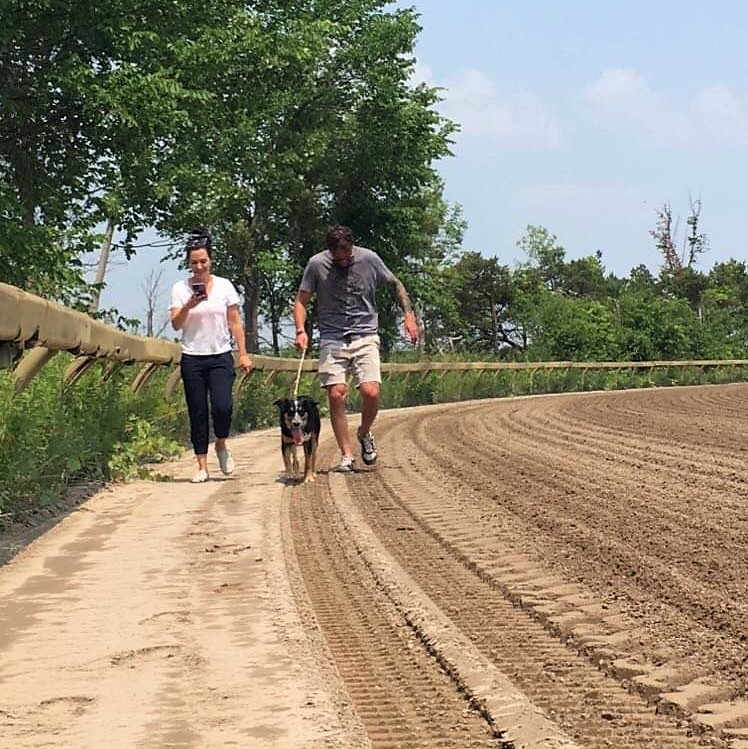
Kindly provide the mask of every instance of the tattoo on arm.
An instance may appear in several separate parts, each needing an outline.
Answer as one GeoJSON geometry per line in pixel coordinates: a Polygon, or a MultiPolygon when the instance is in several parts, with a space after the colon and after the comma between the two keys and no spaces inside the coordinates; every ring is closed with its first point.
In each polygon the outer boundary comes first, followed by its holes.
{"type": "Polygon", "coordinates": [[[411,301],[405,287],[399,279],[395,278],[392,284],[393,292],[398,303],[401,307],[404,313],[413,313],[413,309],[411,301]]]}

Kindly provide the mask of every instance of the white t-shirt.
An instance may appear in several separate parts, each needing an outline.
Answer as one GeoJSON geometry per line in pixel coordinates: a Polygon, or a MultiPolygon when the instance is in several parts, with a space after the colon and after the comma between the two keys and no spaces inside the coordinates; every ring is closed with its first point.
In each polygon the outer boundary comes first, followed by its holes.
{"type": "MultiPolygon", "coordinates": [[[[232,351],[231,334],[228,324],[227,313],[230,306],[239,305],[240,301],[236,289],[228,279],[212,275],[212,287],[207,298],[188,311],[186,319],[182,329],[182,351],[187,354],[200,355],[218,354],[232,351]]],[[[194,293],[189,280],[181,280],[174,284],[171,295],[170,309],[182,309],[194,293]]]]}

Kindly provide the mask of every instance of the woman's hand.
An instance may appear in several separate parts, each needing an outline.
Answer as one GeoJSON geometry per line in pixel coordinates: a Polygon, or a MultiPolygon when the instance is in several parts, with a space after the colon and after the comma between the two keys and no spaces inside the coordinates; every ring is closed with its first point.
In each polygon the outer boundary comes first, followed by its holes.
{"type": "Polygon", "coordinates": [[[239,364],[243,371],[248,374],[252,369],[253,365],[251,357],[247,353],[239,354],[239,364]]]}

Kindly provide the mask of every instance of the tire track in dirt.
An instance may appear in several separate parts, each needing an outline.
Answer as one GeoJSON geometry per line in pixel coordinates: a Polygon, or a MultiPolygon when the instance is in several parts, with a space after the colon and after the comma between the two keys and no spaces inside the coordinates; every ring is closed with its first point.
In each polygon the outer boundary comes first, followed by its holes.
{"type": "MultiPolygon", "coordinates": [[[[746,653],[744,633],[724,631],[730,617],[740,620],[745,595],[734,597],[724,594],[743,572],[729,576],[730,550],[745,550],[745,538],[732,539],[730,546],[720,542],[720,522],[707,523],[703,548],[713,548],[719,566],[708,568],[716,583],[704,586],[699,582],[699,565],[666,577],[667,584],[686,594],[686,603],[674,611],[656,604],[663,591],[656,574],[648,578],[637,573],[652,564],[664,571],[694,556],[689,552],[702,546],[698,537],[677,541],[684,529],[673,524],[648,537],[663,536],[646,557],[640,547],[640,536],[647,539],[647,525],[657,520],[662,502],[678,503],[680,497],[649,496],[650,514],[631,516],[626,497],[609,491],[601,500],[600,487],[610,470],[607,466],[575,466],[575,443],[571,441],[564,461],[583,477],[587,472],[587,486],[577,486],[569,503],[561,480],[549,492],[547,482],[553,471],[542,469],[547,447],[541,438],[523,465],[511,449],[481,450],[481,440],[473,438],[468,449],[456,449],[461,434],[470,434],[480,422],[494,426],[507,409],[516,411],[519,403],[466,406],[453,418],[448,410],[410,419],[403,427],[387,427],[399,420],[384,420],[377,435],[386,441],[388,453],[401,457],[395,476],[405,472],[408,454],[425,478],[422,482],[426,508],[419,509],[421,519],[485,572],[497,564],[497,541],[483,531],[486,523],[508,530],[504,552],[521,549],[540,566],[535,573],[509,567],[507,592],[555,631],[623,682],[661,704],[659,708],[690,716],[699,730],[712,726],[727,729],[734,742],[740,741],[746,719],[743,701],[746,653]],[[560,576],[553,584],[582,580],[586,587],[566,595],[533,597],[525,578],[541,575],[544,569],[560,576]],[[633,535],[618,546],[633,546],[630,568],[617,569],[609,540],[629,528],[633,535]],[[458,504],[457,514],[472,514],[462,535],[449,528],[444,516],[449,502],[458,504]],[[713,603],[725,616],[698,621],[704,590],[714,589],[713,603]],[[591,534],[576,518],[599,504],[605,508],[591,534]],[[491,465],[503,477],[525,477],[524,481],[510,485],[479,469],[491,465]],[[638,650],[643,641],[650,651],[643,659],[638,650]],[[604,607],[611,607],[603,622],[604,607]],[[735,704],[718,702],[730,698],[735,704]],[[450,471],[458,480],[450,482],[450,471]]],[[[528,401],[543,424],[559,410],[580,411],[580,402],[563,399],[528,401]]],[[[637,411],[644,405],[657,413],[661,391],[618,394],[626,409],[637,411]]],[[[603,408],[606,424],[616,426],[609,399],[594,395],[580,397],[587,409],[603,408]]],[[[707,520],[714,516],[707,487],[705,503],[688,509],[707,520]]],[[[667,442],[667,398],[659,436],[667,442]]],[[[699,459],[700,444],[692,445],[694,461],[699,459]]],[[[718,413],[702,415],[707,421],[719,419],[718,413]]],[[[703,390],[684,389],[682,398],[703,390]]],[[[742,390],[725,388],[743,400],[742,390]]],[[[647,471],[639,477],[647,490],[647,471]]],[[[695,428],[696,436],[710,423],[695,428]]],[[[556,466],[565,464],[555,455],[556,466]]],[[[721,481],[718,469],[713,481],[721,481]]],[[[703,478],[696,485],[703,491],[703,478]]]]}
{"type": "Polygon", "coordinates": [[[326,476],[320,475],[315,484],[289,487],[289,520],[295,556],[305,589],[296,593],[308,597],[338,673],[345,685],[373,749],[456,747],[463,749],[508,746],[483,715],[460,694],[451,678],[421,644],[386,597],[345,531],[335,510],[326,476]]]}
{"type": "MultiPolygon", "coordinates": [[[[720,516],[706,517],[697,510],[725,491],[722,471],[708,465],[713,462],[708,455],[705,460],[691,451],[692,460],[685,457],[684,466],[699,461],[705,467],[686,488],[658,452],[650,451],[654,468],[647,473],[645,464],[636,465],[635,471],[625,456],[633,451],[619,445],[619,453],[589,455],[578,439],[566,439],[563,420],[559,419],[560,426],[552,437],[542,426],[534,430],[528,421],[522,433],[515,429],[512,433],[512,445],[543,445],[544,466],[537,466],[540,455],[530,453],[527,469],[535,474],[525,492],[530,498],[542,490],[554,500],[543,511],[558,518],[564,517],[569,528],[561,532],[569,538],[596,537],[610,549],[617,546],[620,559],[631,558],[630,546],[625,538],[613,539],[598,529],[607,527],[625,527],[633,515],[640,514],[648,519],[639,532],[636,564],[626,564],[629,576],[649,575],[661,580],[670,580],[667,590],[680,591],[687,582],[691,589],[692,607],[697,605],[711,628],[718,618],[723,627],[739,635],[748,628],[748,602],[743,599],[744,579],[740,569],[733,569],[724,549],[745,542],[745,524],[739,497],[747,492],[745,478],[732,481],[733,502],[721,502],[720,516]],[[663,562],[658,559],[662,536],[678,528],[670,543],[678,553],[678,567],[671,561],[663,562]],[[729,617],[722,615],[722,599],[728,596],[736,598],[729,617]],[[721,569],[722,588],[715,590],[711,578],[721,569]],[[597,502],[588,504],[585,497],[594,486],[597,502]],[[605,456],[605,471],[599,470],[605,456]],[[723,520],[731,518],[726,527],[723,520]],[[569,460],[573,450],[574,461],[569,460]]],[[[459,427],[464,430],[472,427],[479,437],[485,426],[472,421],[469,414],[459,427]]],[[[672,596],[675,604],[680,600],[680,594],[672,596]]]]}
{"type": "MultiPolygon", "coordinates": [[[[552,602],[553,594],[581,600],[582,592],[521,557],[511,545],[487,539],[486,554],[493,557],[494,573],[475,562],[475,531],[480,528],[479,521],[464,514],[459,504],[450,504],[450,497],[455,498],[454,486],[444,487],[427,469],[424,476],[407,467],[416,463],[423,453],[417,450],[411,462],[403,456],[396,468],[381,467],[375,476],[351,476],[351,491],[359,509],[394,556],[482,652],[527,695],[583,747],[694,747],[701,744],[687,736],[688,731],[670,718],[656,715],[642,698],[628,693],[620,684],[601,673],[595,665],[566,646],[516,602],[519,590],[539,604],[552,602]],[[514,577],[514,596],[494,574],[501,567],[508,578],[514,577]]],[[[399,430],[383,433],[384,441],[401,456],[408,455],[407,443],[398,436],[399,430]]],[[[401,430],[408,433],[412,421],[401,430]]]]}

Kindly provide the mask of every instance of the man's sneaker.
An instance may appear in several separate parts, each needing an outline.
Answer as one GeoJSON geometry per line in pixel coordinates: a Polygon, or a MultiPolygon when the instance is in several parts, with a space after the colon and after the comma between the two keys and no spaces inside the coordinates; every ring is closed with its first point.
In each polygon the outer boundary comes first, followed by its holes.
{"type": "Polygon", "coordinates": [[[377,460],[377,453],[374,438],[370,431],[363,436],[359,434],[358,439],[361,446],[361,455],[363,462],[367,465],[373,465],[377,460]]]}
{"type": "Polygon", "coordinates": [[[200,469],[196,473],[191,480],[191,483],[203,483],[209,481],[209,475],[206,470],[200,469]]]}
{"type": "Polygon", "coordinates": [[[350,473],[354,471],[354,460],[353,456],[348,455],[344,455],[341,459],[340,463],[332,470],[343,473],[350,473]]]}
{"type": "Polygon", "coordinates": [[[224,449],[216,452],[221,472],[225,475],[229,475],[233,473],[235,469],[235,463],[233,458],[228,450],[224,449]]]}

